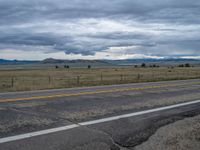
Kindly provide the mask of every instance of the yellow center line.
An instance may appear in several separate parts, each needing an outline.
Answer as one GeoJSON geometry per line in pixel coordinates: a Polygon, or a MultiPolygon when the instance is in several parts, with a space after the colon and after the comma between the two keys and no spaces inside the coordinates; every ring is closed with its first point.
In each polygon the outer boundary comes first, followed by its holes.
{"type": "Polygon", "coordinates": [[[29,100],[46,99],[50,100],[54,98],[65,97],[77,96],[86,95],[90,95],[106,93],[124,92],[129,91],[139,91],[147,89],[155,89],[167,87],[171,87],[187,85],[189,84],[178,84],[174,85],[176,84],[168,85],[170,84],[166,85],[150,86],[146,86],[138,88],[129,88],[113,89],[107,90],[91,91],[87,92],[71,93],[56,94],[52,95],[38,96],[29,97],[19,98],[0,99],[0,103],[7,102],[25,101],[29,100]]]}

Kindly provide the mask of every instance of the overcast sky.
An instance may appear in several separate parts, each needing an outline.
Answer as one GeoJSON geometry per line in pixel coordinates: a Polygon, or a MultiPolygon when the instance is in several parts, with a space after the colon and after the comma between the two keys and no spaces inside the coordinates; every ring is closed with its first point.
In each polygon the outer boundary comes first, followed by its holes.
{"type": "Polygon", "coordinates": [[[0,0],[0,59],[28,59],[35,60],[48,58],[71,59],[116,59],[139,58],[162,58],[169,57],[200,58],[200,0],[98,0],[100,1],[92,0],[0,0]]]}

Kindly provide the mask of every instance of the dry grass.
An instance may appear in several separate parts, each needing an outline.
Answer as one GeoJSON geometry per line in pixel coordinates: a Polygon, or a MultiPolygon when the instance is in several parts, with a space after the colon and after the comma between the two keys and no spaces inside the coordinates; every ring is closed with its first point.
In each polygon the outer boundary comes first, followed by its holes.
{"type": "Polygon", "coordinates": [[[36,90],[41,89],[62,88],[97,85],[120,84],[125,83],[146,82],[153,81],[176,80],[183,79],[187,79],[200,78],[200,67],[188,68],[176,68],[170,69],[166,67],[156,68],[144,68],[122,67],[108,67],[106,68],[96,68],[90,69],[82,68],[60,69],[45,69],[19,70],[8,70],[0,71],[0,92],[13,91],[17,91],[36,90]]]}

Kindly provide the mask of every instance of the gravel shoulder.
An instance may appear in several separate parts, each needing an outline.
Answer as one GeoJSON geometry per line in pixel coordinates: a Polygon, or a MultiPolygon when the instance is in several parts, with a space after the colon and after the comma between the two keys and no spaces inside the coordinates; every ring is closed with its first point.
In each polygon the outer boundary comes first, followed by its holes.
{"type": "Polygon", "coordinates": [[[170,124],[159,129],[154,135],[149,138],[149,140],[138,146],[133,149],[134,150],[181,150],[199,150],[200,148],[200,115],[194,117],[183,119],[185,120],[178,121],[172,124],[170,124]]]}

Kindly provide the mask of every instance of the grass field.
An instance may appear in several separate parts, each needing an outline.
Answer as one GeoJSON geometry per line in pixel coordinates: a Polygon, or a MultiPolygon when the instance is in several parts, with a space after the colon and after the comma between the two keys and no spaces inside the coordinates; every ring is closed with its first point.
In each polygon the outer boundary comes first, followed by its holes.
{"type": "Polygon", "coordinates": [[[146,82],[155,81],[174,80],[189,79],[200,78],[200,67],[182,68],[174,67],[176,68],[159,67],[161,68],[145,68],[123,67],[107,67],[103,68],[95,68],[89,69],[85,68],[55,69],[54,68],[50,69],[44,69],[46,68],[40,69],[36,69],[4,70],[0,70],[0,92],[15,91],[39,90],[41,89],[64,88],[86,86],[102,85],[119,84],[127,83],[146,82]]]}

